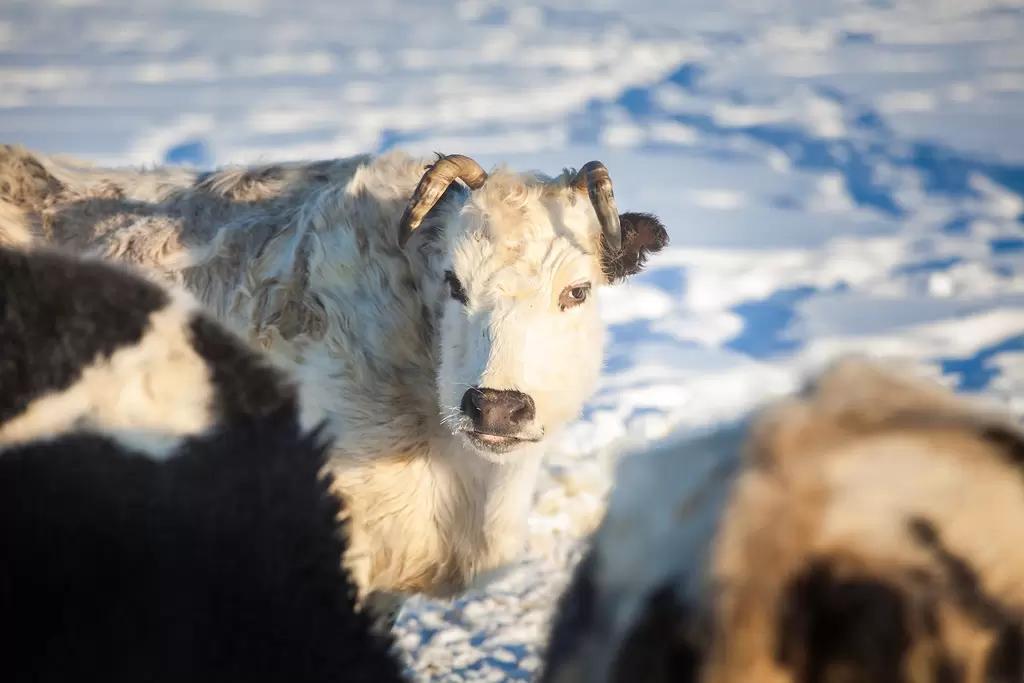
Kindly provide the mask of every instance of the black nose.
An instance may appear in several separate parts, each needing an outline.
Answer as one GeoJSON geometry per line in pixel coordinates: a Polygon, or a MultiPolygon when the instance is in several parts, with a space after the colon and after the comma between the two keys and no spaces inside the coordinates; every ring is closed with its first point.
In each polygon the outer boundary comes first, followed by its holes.
{"type": "Polygon", "coordinates": [[[530,396],[518,391],[474,387],[465,392],[461,402],[461,410],[472,420],[474,430],[487,434],[502,435],[515,435],[521,427],[535,418],[535,403],[530,396]]]}

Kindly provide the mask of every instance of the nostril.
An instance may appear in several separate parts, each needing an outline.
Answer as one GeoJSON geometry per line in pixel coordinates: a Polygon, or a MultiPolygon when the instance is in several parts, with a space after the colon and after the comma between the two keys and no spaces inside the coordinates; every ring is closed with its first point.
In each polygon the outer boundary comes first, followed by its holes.
{"type": "Polygon", "coordinates": [[[461,402],[461,411],[475,422],[480,420],[482,406],[484,401],[483,394],[478,388],[474,387],[466,391],[463,396],[461,402]]]}

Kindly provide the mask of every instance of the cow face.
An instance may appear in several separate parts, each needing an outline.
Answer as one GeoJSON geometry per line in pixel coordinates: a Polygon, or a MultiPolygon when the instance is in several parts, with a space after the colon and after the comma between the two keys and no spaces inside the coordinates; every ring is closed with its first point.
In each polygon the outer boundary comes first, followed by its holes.
{"type": "MultiPolygon", "coordinates": [[[[618,214],[611,196],[611,184],[604,166],[592,161],[579,173],[568,171],[554,179],[499,170],[488,177],[476,165],[468,175],[471,192],[459,211],[443,226],[444,280],[439,326],[438,400],[445,424],[483,456],[497,461],[520,448],[538,442],[576,416],[595,387],[601,367],[605,332],[596,303],[601,289],[640,271],[648,253],[660,250],[667,242],[666,230],[654,216],[635,213],[618,214]]],[[[428,194],[431,173],[451,156],[428,170],[416,194],[428,194]]],[[[437,196],[448,188],[433,188],[437,196]]]]}

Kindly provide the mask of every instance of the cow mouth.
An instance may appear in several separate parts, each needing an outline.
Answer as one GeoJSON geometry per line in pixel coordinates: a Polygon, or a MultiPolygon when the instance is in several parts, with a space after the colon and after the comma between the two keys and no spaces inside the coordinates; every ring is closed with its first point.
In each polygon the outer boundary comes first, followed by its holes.
{"type": "Polygon", "coordinates": [[[507,452],[527,443],[536,443],[539,439],[519,436],[498,434],[476,431],[467,431],[465,433],[468,439],[477,447],[486,450],[497,453],[502,453],[507,452]]]}

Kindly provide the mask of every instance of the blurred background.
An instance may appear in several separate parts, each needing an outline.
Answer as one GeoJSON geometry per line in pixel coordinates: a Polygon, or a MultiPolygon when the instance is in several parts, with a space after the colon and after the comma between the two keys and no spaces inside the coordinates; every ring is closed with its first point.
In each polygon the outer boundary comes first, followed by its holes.
{"type": "Polygon", "coordinates": [[[222,3],[91,0],[6,0],[0,7],[0,140],[45,152],[77,155],[104,164],[187,164],[199,167],[272,160],[333,157],[392,149],[469,154],[488,167],[498,163],[553,173],[597,157],[609,165],[621,209],[655,212],[668,225],[673,243],[638,279],[603,293],[602,309],[611,331],[604,381],[582,417],[561,439],[545,470],[533,519],[531,555],[501,581],[451,604],[417,600],[400,621],[401,644],[424,680],[529,680],[548,612],[578,551],[577,540],[597,523],[618,457],[677,432],[733,419],[771,395],[794,388],[801,374],[846,350],[907,357],[962,391],[979,394],[1024,411],[1024,1],[971,0],[768,0],[753,2],[633,0],[616,2],[346,1],[234,0],[222,3]]]}

